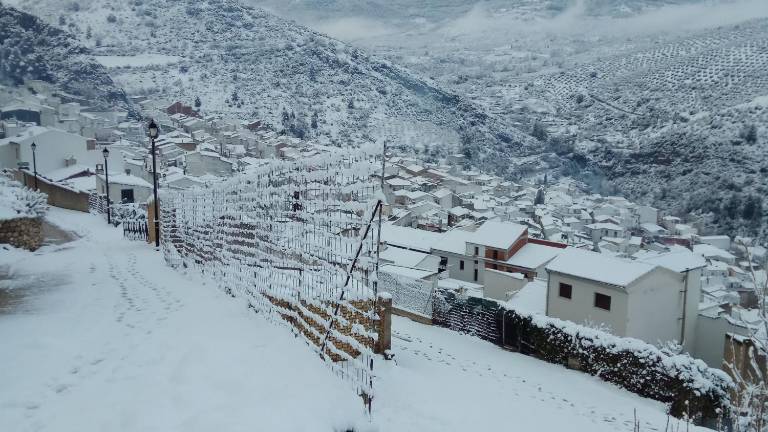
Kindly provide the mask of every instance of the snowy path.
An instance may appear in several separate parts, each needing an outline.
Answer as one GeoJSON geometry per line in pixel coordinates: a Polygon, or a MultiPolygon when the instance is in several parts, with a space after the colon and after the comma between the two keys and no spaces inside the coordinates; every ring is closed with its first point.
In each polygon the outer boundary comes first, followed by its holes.
{"type": "Polygon", "coordinates": [[[21,309],[0,316],[0,431],[194,431],[313,430],[340,428],[361,417],[360,400],[319,361],[303,343],[295,339],[288,330],[267,322],[236,300],[201,282],[194,282],[165,267],[160,253],[141,243],[121,240],[121,230],[111,229],[96,217],[53,209],[51,219],[82,234],[84,238],[64,245],[47,247],[36,253],[16,253],[0,258],[0,264],[9,264],[16,280],[38,280],[46,288],[32,291],[21,309]]]}
{"type": "Polygon", "coordinates": [[[0,282],[25,292],[24,305],[0,315],[0,430],[15,431],[336,431],[355,424],[360,431],[459,431],[494,430],[579,431],[631,431],[633,409],[637,408],[643,431],[663,430],[666,420],[661,404],[643,399],[586,375],[506,351],[473,338],[395,318],[394,362],[378,361],[373,425],[364,420],[360,402],[348,384],[333,376],[302,341],[294,338],[287,329],[270,323],[248,309],[243,301],[229,297],[198,276],[181,274],[166,267],[159,252],[144,244],[122,240],[120,230],[110,228],[97,217],[52,208],[50,219],[59,226],[77,232],[83,238],[61,245],[50,245],[33,254],[24,252],[0,253],[0,271],[6,266],[12,280],[0,282]]]}

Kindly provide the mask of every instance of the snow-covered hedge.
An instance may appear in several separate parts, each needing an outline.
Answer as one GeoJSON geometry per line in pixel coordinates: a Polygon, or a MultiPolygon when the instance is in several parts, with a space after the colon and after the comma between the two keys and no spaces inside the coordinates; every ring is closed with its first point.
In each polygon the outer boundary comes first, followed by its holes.
{"type": "Polygon", "coordinates": [[[730,378],[722,371],[708,367],[704,362],[686,355],[673,355],[640,340],[615,336],[599,330],[536,314],[528,314],[505,308],[497,302],[480,298],[462,298],[451,292],[444,291],[436,295],[433,322],[437,325],[472,334],[497,344],[515,348],[524,354],[578,369],[624,388],[637,394],[670,404],[670,414],[680,417],[687,415],[695,419],[713,419],[728,408],[728,391],[733,384],[730,378]]]}
{"type": "Polygon", "coordinates": [[[14,219],[19,218],[33,218],[43,216],[48,209],[47,202],[47,195],[24,187],[21,183],[0,175],[0,220],[14,219]]]}

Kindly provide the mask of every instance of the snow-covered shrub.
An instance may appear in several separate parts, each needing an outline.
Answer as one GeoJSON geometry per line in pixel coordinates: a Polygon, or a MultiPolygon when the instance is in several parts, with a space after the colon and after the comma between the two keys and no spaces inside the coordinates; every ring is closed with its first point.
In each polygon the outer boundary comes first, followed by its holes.
{"type": "Polygon", "coordinates": [[[47,195],[24,187],[21,183],[0,175],[0,220],[7,219],[21,218],[25,217],[32,218],[43,216],[48,209],[47,202],[47,195]]]}
{"type": "Polygon", "coordinates": [[[576,368],[640,395],[670,404],[670,414],[680,417],[687,416],[695,420],[714,419],[729,406],[729,391],[733,385],[731,379],[722,371],[708,367],[704,362],[686,355],[665,352],[654,346],[636,339],[618,337],[600,330],[537,314],[527,314],[506,308],[492,300],[472,297],[462,300],[454,292],[442,291],[436,295],[433,322],[437,325],[473,335],[500,345],[515,348],[524,354],[533,356],[549,362],[576,368]]]}

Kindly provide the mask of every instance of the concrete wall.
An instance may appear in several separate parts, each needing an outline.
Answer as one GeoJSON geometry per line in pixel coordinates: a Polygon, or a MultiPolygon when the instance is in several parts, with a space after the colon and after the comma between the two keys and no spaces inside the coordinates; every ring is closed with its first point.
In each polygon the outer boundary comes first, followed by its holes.
{"type": "Polygon", "coordinates": [[[726,334],[730,333],[746,335],[748,332],[746,328],[732,324],[730,321],[723,317],[714,318],[702,315],[698,315],[696,322],[696,327],[695,346],[692,353],[694,357],[698,358],[704,361],[708,366],[716,368],[722,368],[725,352],[726,334]]]}
{"type": "Polygon", "coordinates": [[[618,336],[627,336],[628,294],[621,288],[551,272],[549,274],[547,298],[547,315],[581,324],[588,322],[603,324],[608,327],[611,333],[618,336]],[[594,306],[595,293],[600,293],[611,297],[611,310],[607,311],[594,306]],[[572,285],[572,299],[567,299],[559,297],[559,286],[560,282],[572,285]]]}
{"type": "MultiPolygon", "coordinates": [[[[629,288],[628,320],[626,336],[637,338],[654,345],[663,342],[674,340],[681,341],[682,305],[683,275],[659,267],[642,277],[629,288]]],[[[694,333],[690,333],[686,342],[688,351],[693,348],[694,333]]],[[[695,323],[696,316],[695,312],[685,327],[695,323]]],[[[691,325],[689,329],[693,330],[695,326],[691,325]]]]}
{"type": "Polygon", "coordinates": [[[490,269],[485,269],[484,276],[484,297],[504,301],[508,300],[510,294],[518,291],[529,282],[521,273],[511,273],[490,269]]]}

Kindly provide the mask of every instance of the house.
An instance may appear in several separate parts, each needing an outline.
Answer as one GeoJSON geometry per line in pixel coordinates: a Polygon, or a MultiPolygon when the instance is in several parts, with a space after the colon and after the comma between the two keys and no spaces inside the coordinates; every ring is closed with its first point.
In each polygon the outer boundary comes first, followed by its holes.
{"type": "Polygon", "coordinates": [[[211,174],[219,176],[227,176],[232,175],[234,162],[221,156],[217,153],[208,151],[196,151],[185,154],[185,162],[188,175],[197,176],[202,176],[206,174],[211,174]]]}
{"type": "MultiPolygon", "coordinates": [[[[150,183],[139,177],[126,173],[110,173],[109,178],[109,197],[112,202],[117,203],[146,203],[149,197],[153,195],[153,187],[150,183]]],[[[106,177],[102,174],[96,175],[97,193],[105,195],[107,191],[106,184],[106,177]]]]}
{"type": "Polygon", "coordinates": [[[199,113],[190,106],[184,104],[178,101],[168,106],[164,110],[167,115],[183,114],[187,116],[191,116],[198,117],[199,113]]]}
{"type": "Polygon", "coordinates": [[[681,341],[685,349],[689,351],[693,348],[695,340],[695,326],[700,292],[696,292],[695,285],[689,286],[691,277],[666,267],[645,262],[631,261],[569,247],[545,267],[548,273],[546,315],[578,323],[601,326],[617,336],[638,338],[652,344],[674,340],[681,341]]]}
{"type": "Polygon", "coordinates": [[[0,109],[0,120],[13,119],[23,122],[34,123],[38,125],[42,125],[41,118],[41,110],[35,107],[24,104],[14,104],[5,106],[0,109]]]}
{"type": "MultiPolygon", "coordinates": [[[[97,164],[102,164],[104,159],[101,149],[96,146],[95,140],[90,140],[84,137],[57,129],[35,126],[23,131],[15,136],[0,140],[0,168],[17,168],[19,163],[27,163],[30,170],[34,169],[34,162],[36,163],[38,173],[44,175],[51,171],[77,164],[95,168],[97,164]],[[36,144],[35,161],[33,160],[31,146],[32,142],[36,144]]],[[[123,170],[123,156],[118,152],[110,152],[108,164],[116,170],[123,170]]]]}
{"type": "Polygon", "coordinates": [[[605,237],[622,238],[626,236],[626,232],[625,228],[614,223],[607,222],[597,223],[587,225],[583,228],[594,242],[600,242],[605,237]]]}
{"type": "Polygon", "coordinates": [[[464,281],[483,284],[484,269],[490,269],[513,272],[506,264],[506,260],[526,244],[528,237],[528,231],[525,226],[509,222],[504,222],[496,220],[489,220],[474,231],[455,229],[444,234],[443,238],[433,246],[432,253],[441,257],[441,267],[449,272],[449,277],[464,281]]]}

